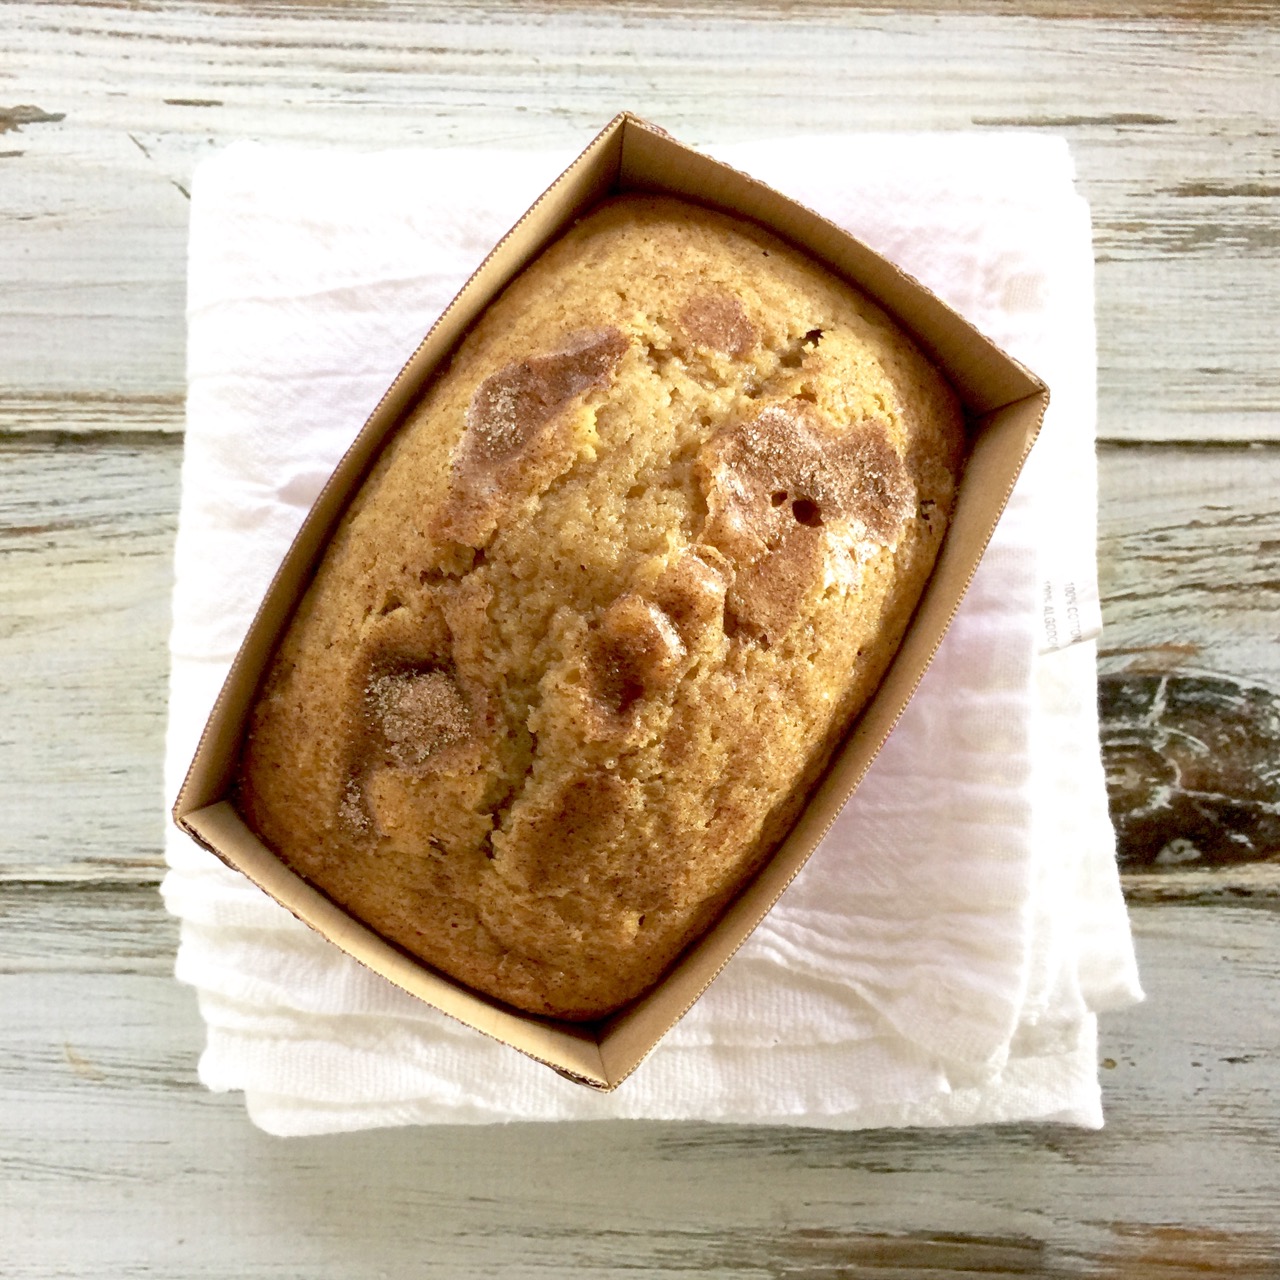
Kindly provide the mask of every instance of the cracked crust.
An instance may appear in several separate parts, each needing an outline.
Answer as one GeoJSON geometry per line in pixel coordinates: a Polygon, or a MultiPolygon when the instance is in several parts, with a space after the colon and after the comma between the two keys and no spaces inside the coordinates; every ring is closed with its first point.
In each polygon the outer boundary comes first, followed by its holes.
{"type": "Polygon", "coordinates": [[[785,834],[853,717],[874,690],[903,633],[946,528],[964,439],[956,397],[911,343],[867,300],[756,227],[666,198],[624,197],[602,206],[532,264],[484,315],[392,441],[347,513],[284,639],[253,717],[238,780],[239,805],[250,823],[290,865],[384,935],[460,981],[527,1011],[578,1020],[603,1016],[643,993],[714,919],[785,834]]]}

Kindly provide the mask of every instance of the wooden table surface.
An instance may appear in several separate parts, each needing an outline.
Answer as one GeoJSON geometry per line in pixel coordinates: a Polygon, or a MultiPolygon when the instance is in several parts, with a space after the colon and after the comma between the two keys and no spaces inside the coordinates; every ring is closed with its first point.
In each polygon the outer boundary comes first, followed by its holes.
{"type": "Polygon", "coordinates": [[[586,2],[98,1],[0,4],[0,901],[0,1273],[7,1277],[511,1276],[704,1274],[738,1278],[986,1274],[1280,1276],[1280,325],[1280,23],[1267,0],[1214,4],[939,0],[916,7],[705,0],[586,2]],[[650,1122],[412,1130],[283,1142],[253,1130],[237,1097],[206,1094],[194,1075],[203,1035],[192,992],[171,978],[177,929],[160,904],[167,605],[182,449],[184,256],[190,174],[198,159],[235,137],[329,145],[579,145],[624,106],[696,142],[813,131],[1002,128],[1066,134],[1095,217],[1099,331],[1104,740],[1147,1003],[1101,1023],[1107,1129],[1095,1134],[1045,1126],[860,1134],[650,1122]]]}

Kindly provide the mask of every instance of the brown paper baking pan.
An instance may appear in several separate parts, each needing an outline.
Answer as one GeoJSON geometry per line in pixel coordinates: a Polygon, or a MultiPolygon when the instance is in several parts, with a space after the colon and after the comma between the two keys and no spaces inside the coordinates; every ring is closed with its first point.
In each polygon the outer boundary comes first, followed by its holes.
{"type": "Polygon", "coordinates": [[[625,1079],[708,986],[803,866],[868,768],[913,693],[969,584],[1044,416],[1047,388],[910,277],[842,230],[759,182],[695,152],[631,114],[613,120],[502,240],[439,319],[383,398],[328,481],[270,586],[226,680],[175,806],[174,821],[199,842],[357,960],[443,1012],[590,1087],[608,1091],[625,1079]],[[971,445],[950,531],[906,637],[879,691],[854,725],[807,807],[777,852],[706,935],[693,945],[650,993],[607,1020],[586,1024],[563,1023],[518,1012],[464,987],[393,946],[290,870],[247,829],[227,797],[255,691],[324,545],[383,441],[395,430],[411,402],[477,317],[515,275],[570,223],[606,196],[637,190],[678,195],[755,220],[860,287],[910,331],[948,376],[966,405],[971,445]]]}

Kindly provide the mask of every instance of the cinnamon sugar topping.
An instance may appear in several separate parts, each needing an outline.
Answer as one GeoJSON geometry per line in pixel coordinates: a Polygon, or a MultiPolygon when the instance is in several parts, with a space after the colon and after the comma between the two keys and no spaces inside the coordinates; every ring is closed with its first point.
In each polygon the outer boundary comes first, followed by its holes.
{"type": "Polygon", "coordinates": [[[524,448],[569,402],[589,389],[605,385],[629,344],[624,334],[614,327],[607,327],[574,333],[560,350],[506,365],[479,385],[469,405],[462,460],[467,467],[488,468],[524,448]]]}
{"type": "Polygon", "coordinates": [[[512,504],[541,492],[571,466],[578,447],[567,408],[588,391],[608,385],[630,341],[618,328],[608,326],[574,332],[558,350],[504,365],[475,388],[466,416],[466,428],[454,458],[449,493],[431,527],[434,534],[474,548],[482,547],[512,504]]]}
{"type": "Polygon", "coordinates": [[[443,669],[399,671],[374,675],[366,687],[366,704],[394,763],[403,767],[421,766],[434,754],[466,738],[471,733],[471,715],[467,703],[453,678],[443,669]]]}
{"type": "Polygon", "coordinates": [[[717,435],[704,449],[698,464],[708,511],[702,538],[733,559],[738,574],[728,600],[730,620],[761,635],[784,625],[822,569],[822,526],[840,520],[865,529],[867,536],[886,544],[893,542],[913,509],[914,487],[909,474],[878,423],[867,421],[835,435],[812,405],[799,399],[768,406],[717,435]]]}
{"type": "Polygon", "coordinates": [[[715,552],[704,549],[708,559],[694,553],[684,554],[667,566],[654,587],[655,604],[670,621],[683,641],[691,645],[704,630],[722,618],[727,582],[727,565],[723,571],[707,561],[715,552]]]}
{"type": "Polygon", "coordinates": [[[604,612],[598,629],[593,635],[588,658],[588,675],[597,699],[614,713],[623,714],[639,700],[670,684],[687,649],[671,619],[656,605],[632,592],[616,599],[604,612]]]}
{"type": "Polygon", "coordinates": [[[732,295],[722,292],[703,291],[695,294],[685,305],[679,315],[680,324],[690,341],[732,358],[740,358],[756,344],[757,336],[755,328],[750,321],[740,300],[732,295]]]}
{"type": "Polygon", "coordinates": [[[718,435],[706,448],[699,462],[708,506],[708,540],[717,545],[753,539],[765,547],[783,538],[794,523],[812,527],[845,518],[862,524],[873,538],[891,542],[912,510],[913,487],[909,474],[878,422],[863,422],[838,435],[829,429],[813,406],[799,399],[768,406],[718,435]]]}

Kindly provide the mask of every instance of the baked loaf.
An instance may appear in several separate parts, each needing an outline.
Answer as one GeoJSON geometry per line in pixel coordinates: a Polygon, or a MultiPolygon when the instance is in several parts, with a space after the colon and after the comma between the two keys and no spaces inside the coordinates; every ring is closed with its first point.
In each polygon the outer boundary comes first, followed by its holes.
{"type": "Polygon", "coordinates": [[[523,1010],[577,1021],[601,1017],[643,993],[721,911],[786,834],[847,728],[886,670],[930,571],[949,515],[964,442],[960,405],[940,374],[876,306],[796,251],[750,224],[669,198],[618,197],[578,223],[518,277],[480,319],[392,439],[343,518],[281,644],[252,716],[237,783],[244,818],[291,867],[381,934],[462,983],[523,1010]]]}

